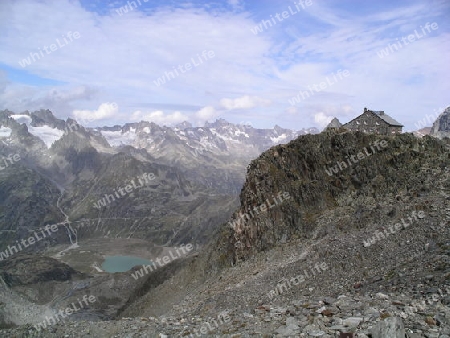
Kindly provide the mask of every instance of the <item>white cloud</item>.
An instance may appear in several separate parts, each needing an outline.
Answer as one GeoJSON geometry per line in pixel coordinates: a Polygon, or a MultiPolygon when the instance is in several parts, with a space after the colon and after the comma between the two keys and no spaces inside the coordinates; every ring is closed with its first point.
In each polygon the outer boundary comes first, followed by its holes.
{"type": "Polygon", "coordinates": [[[50,87],[46,86],[36,87],[20,84],[5,85],[2,93],[1,86],[1,72],[0,74],[0,109],[8,109],[18,113],[27,110],[38,110],[42,108],[51,110],[60,118],[64,118],[71,115],[74,109],[74,102],[87,101],[91,100],[96,94],[96,90],[87,86],[70,86],[58,87],[54,86],[50,87]]]}
{"type": "Polygon", "coordinates": [[[261,98],[257,96],[252,96],[246,95],[239,98],[234,99],[224,98],[220,100],[221,106],[228,110],[239,109],[245,109],[257,107],[263,107],[271,105],[271,100],[261,98]]]}
{"type": "Polygon", "coordinates": [[[284,111],[287,113],[293,115],[297,114],[299,112],[297,107],[295,106],[290,106],[284,111]]]}
{"type": "Polygon", "coordinates": [[[205,121],[215,117],[217,114],[217,113],[214,107],[210,106],[206,106],[195,113],[195,115],[198,119],[203,120],[205,121]]]}
{"type": "Polygon", "coordinates": [[[244,1],[242,0],[227,0],[227,3],[235,10],[242,10],[244,7],[244,1]]]}
{"type": "Polygon", "coordinates": [[[162,111],[158,111],[146,112],[139,111],[135,111],[131,116],[131,120],[136,122],[145,121],[153,122],[160,125],[165,125],[169,126],[189,120],[188,116],[185,115],[178,111],[176,111],[171,114],[166,114],[162,111]]]}
{"type": "Polygon", "coordinates": [[[74,110],[73,113],[74,118],[80,121],[91,121],[102,120],[114,117],[118,112],[118,105],[115,103],[102,103],[97,110],[74,110]]]}
{"type": "Polygon", "coordinates": [[[322,112],[320,112],[314,115],[314,120],[321,128],[325,128],[331,121],[333,118],[333,116],[328,116],[324,113],[322,112]]]}
{"type": "MultiPolygon", "coordinates": [[[[424,4],[382,4],[367,15],[357,15],[367,10],[363,4],[350,10],[333,2],[316,2],[290,20],[284,20],[262,34],[255,35],[251,31],[260,20],[287,7],[280,2],[265,1],[259,6],[245,6],[244,1],[229,0],[223,5],[186,6],[156,5],[144,12],[145,4],[121,16],[113,10],[125,4],[116,2],[109,13],[96,13],[91,6],[70,0],[26,0],[6,2],[0,0],[0,62],[8,67],[7,77],[0,70],[0,109],[7,108],[18,112],[46,108],[67,116],[74,111],[94,106],[89,101],[95,98],[97,104],[113,100],[130,111],[150,111],[142,114],[165,123],[180,119],[192,122],[223,112],[236,110],[232,116],[237,121],[246,119],[241,109],[258,108],[261,124],[270,127],[276,124],[292,128],[308,127],[314,123],[317,112],[329,113],[323,106],[350,107],[337,113],[359,114],[364,106],[386,112],[407,126],[412,124],[446,103],[450,86],[450,75],[445,56],[450,53],[449,30],[445,23],[445,14],[450,9],[447,1],[438,1],[431,6],[424,4]],[[348,69],[351,76],[316,94],[294,109],[289,107],[288,99],[312,85],[319,83],[339,69],[348,69]],[[429,22],[438,22],[439,29],[383,59],[376,56],[378,51],[429,22]],[[81,37],[26,66],[26,73],[15,73],[14,69],[24,72],[18,62],[67,35],[68,31],[80,33],[81,37]],[[215,51],[214,57],[156,88],[152,81],[182,64],[191,63],[205,50],[215,51]],[[149,105],[153,103],[203,107],[200,111],[178,108],[168,109],[149,105]],[[50,85],[41,85],[39,77],[55,81],[50,85]]],[[[117,115],[106,117],[109,125],[117,123],[117,115]]],[[[97,109],[95,116],[106,116],[97,109]]],[[[129,117],[121,115],[120,124],[129,117]]]]}

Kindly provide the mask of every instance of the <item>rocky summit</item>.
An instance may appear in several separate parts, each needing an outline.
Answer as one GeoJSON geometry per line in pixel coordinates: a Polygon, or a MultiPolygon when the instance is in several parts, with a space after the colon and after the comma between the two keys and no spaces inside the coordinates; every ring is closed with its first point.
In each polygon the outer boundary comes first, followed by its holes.
{"type": "MultiPolygon", "coordinates": [[[[334,128],[317,135],[301,136],[287,144],[272,147],[250,163],[240,197],[240,205],[230,218],[219,226],[208,243],[203,248],[147,274],[134,284],[126,273],[117,273],[112,277],[79,274],[66,266],[56,266],[41,273],[46,278],[26,276],[17,266],[6,265],[2,278],[3,307],[8,319],[15,310],[4,301],[14,299],[33,304],[29,312],[34,321],[0,331],[0,337],[314,337],[387,337],[404,338],[426,337],[447,338],[450,334],[450,142],[427,136],[418,138],[411,134],[387,136],[371,135],[334,128]],[[39,317],[34,307],[48,304],[45,299],[31,301],[24,292],[31,283],[68,283],[65,287],[58,286],[60,292],[78,289],[69,301],[60,300],[52,308],[63,308],[87,295],[99,295],[99,301],[81,316],[76,316],[36,329],[39,317]]],[[[17,258],[18,266],[23,258],[17,258]]]]}
{"type": "Polygon", "coordinates": [[[438,138],[450,137],[450,107],[447,107],[438,117],[434,123],[431,129],[430,134],[438,138]]]}

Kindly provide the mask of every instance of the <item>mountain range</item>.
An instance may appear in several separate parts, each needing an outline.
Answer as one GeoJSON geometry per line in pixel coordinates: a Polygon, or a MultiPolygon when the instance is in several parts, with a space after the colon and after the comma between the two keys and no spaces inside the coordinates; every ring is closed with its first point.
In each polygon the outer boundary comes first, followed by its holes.
{"type": "MultiPolygon", "coordinates": [[[[8,166],[3,172],[1,204],[8,212],[1,215],[0,230],[8,231],[8,236],[0,241],[0,248],[4,248],[24,231],[31,231],[48,223],[58,223],[67,219],[75,230],[82,224],[97,224],[97,230],[87,236],[85,227],[78,230],[78,237],[113,236],[140,236],[151,239],[155,244],[179,243],[188,239],[202,245],[217,224],[225,220],[236,206],[237,198],[245,177],[245,169],[251,159],[272,146],[281,142],[287,142],[305,133],[318,133],[316,129],[293,131],[277,127],[265,130],[257,129],[250,126],[235,125],[220,119],[213,123],[206,123],[204,127],[193,127],[187,122],[172,128],[159,126],[150,122],[130,123],[123,126],[86,128],[71,119],[59,120],[48,109],[34,112],[25,112],[18,114],[8,111],[0,111],[0,156],[17,155],[21,160],[8,166]],[[119,201],[113,201],[102,209],[95,208],[98,202],[145,173],[152,173],[156,179],[142,189],[137,189],[119,201]],[[9,208],[17,202],[15,196],[22,190],[25,198],[17,208],[9,208]],[[26,185],[29,180],[39,183],[35,185],[26,185]],[[201,217],[205,212],[209,217],[201,217]]],[[[57,241],[70,239],[58,237],[57,241]]]]}

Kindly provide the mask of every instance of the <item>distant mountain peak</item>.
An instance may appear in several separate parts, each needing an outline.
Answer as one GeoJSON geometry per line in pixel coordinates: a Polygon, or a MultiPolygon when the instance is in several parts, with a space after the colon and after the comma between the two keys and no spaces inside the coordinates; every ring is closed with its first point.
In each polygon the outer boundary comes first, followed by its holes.
{"type": "Polygon", "coordinates": [[[216,119],[216,121],[212,123],[206,122],[205,121],[204,127],[207,128],[214,128],[219,127],[226,126],[230,125],[230,123],[224,119],[222,118],[218,119],[216,119]]]}
{"type": "Polygon", "coordinates": [[[175,127],[183,130],[186,129],[191,128],[193,127],[191,123],[187,121],[183,121],[183,122],[176,125],[175,127]]]}

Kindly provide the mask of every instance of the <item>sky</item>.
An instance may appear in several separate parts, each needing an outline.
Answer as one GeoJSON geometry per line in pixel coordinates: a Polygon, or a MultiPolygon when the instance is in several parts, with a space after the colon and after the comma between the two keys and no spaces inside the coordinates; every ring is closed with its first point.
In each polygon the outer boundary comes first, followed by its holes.
{"type": "Polygon", "coordinates": [[[374,110],[383,110],[405,126],[406,131],[416,130],[419,122],[427,116],[437,117],[450,103],[450,21],[450,3],[446,0],[417,1],[413,0],[382,1],[344,0],[244,0],[200,1],[151,0],[117,1],[82,0],[0,0],[0,110],[8,109],[17,113],[27,110],[49,109],[60,119],[73,118],[87,126],[108,126],[144,120],[171,127],[186,120],[198,127],[221,118],[233,123],[249,124],[257,128],[271,128],[275,125],[296,130],[312,127],[324,128],[334,116],[344,123],[363,113],[364,107],[374,110]]]}

